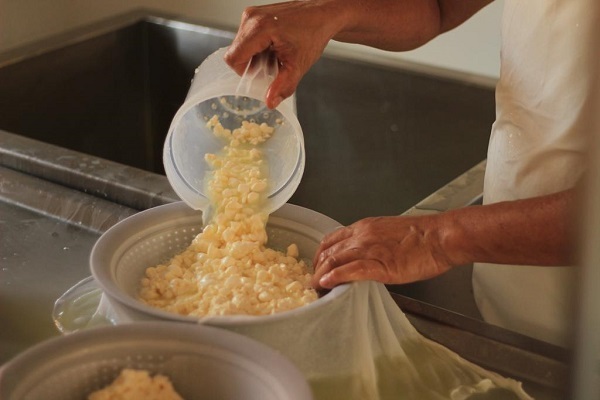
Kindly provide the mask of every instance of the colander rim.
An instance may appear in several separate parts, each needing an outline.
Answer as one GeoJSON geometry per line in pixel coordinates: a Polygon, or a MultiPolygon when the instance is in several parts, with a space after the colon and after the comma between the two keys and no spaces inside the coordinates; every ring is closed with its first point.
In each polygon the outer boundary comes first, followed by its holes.
{"type": "MultiPolygon", "coordinates": [[[[254,367],[261,368],[257,376],[267,374],[283,387],[277,388],[294,394],[294,398],[308,400],[313,398],[307,379],[297,366],[288,358],[268,345],[245,335],[217,327],[176,322],[156,321],[144,321],[131,324],[97,327],[47,339],[20,353],[0,367],[0,397],[6,390],[17,389],[48,367],[50,363],[63,362],[76,352],[80,358],[94,352],[94,346],[102,345],[103,350],[113,345],[118,347],[120,343],[138,339],[143,343],[156,340],[158,345],[163,341],[170,346],[174,341],[186,346],[202,346],[214,349],[254,367]],[[293,384],[294,390],[289,389],[293,384]],[[40,360],[47,360],[41,364],[40,360]]],[[[205,356],[204,352],[196,349],[195,356],[205,356]]]]}
{"type": "MultiPolygon", "coordinates": [[[[311,303],[298,308],[269,315],[259,316],[237,315],[197,317],[185,316],[151,307],[132,297],[119,288],[112,277],[110,265],[106,265],[106,254],[115,254],[123,244],[115,246],[115,237],[126,236],[127,232],[131,231],[131,226],[148,226],[149,221],[169,218],[186,218],[190,216],[194,216],[201,219],[201,211],[192,209],[185,202],[181,201],[153,207],[135,214],[119,222],[107,230],[97,241],[93,247],[90,256],[90,267],[92,275],[102,290],[108,297],[111,302],[115,302],[129,310],[140,313],[146,316],[175,321],[214,324],[222,326],[250,325],[276,321],[303,314],[349,293],[350,285],[346,284],[338,286],[311,303]]],[[[325,231],[331,231],[342,226],[336,221],[315,211],[296,205],[286,203],[272,214],[273,217],[284,219],[302,215],[312,218],[318,218],[323,225],[325,231]]],[[[161,224],[154,224],[154,228],[161,226],[161,224]]]]}

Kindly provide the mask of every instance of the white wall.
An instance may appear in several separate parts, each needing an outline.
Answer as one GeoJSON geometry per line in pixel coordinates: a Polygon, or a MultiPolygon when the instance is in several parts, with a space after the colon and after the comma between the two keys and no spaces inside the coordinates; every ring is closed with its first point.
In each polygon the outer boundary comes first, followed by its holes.
{"type": "MultiPolygon", "coordinates": [[[[12,48],[98,20],[139,7],[150,8],[207,22],[211,22],[234,29],[238,26],[241,13],[246,6],[251,5],[264,4],[276,1],[252,0],[84,0],[0,0],[0,51],[12,48]]],[[[360,46],[351,46],[334,42],[330,47],[335,51],[350,51],[360,57],[384,61],[397,60],[408,61],[495,79],[499,74],[500,21],[502,0],[497,0],[462,26],[436,39],[420,49],[400,54],[378,51],[360,46]]]]}

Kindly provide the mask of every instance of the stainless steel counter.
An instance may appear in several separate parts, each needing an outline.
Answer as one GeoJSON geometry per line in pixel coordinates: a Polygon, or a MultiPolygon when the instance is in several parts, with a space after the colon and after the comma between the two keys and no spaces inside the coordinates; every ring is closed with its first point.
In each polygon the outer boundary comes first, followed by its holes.
{"type": "Polygon", "coordinates": [[[54,301],[78,281],[90,275],[88,259],[92,247],[100,234],[120,220],[140,210],[177,199],[164,177],[89,155],[72,151],[6,132],[0,130],[0,288],[0,364],[29,346],[51,336],[58,334],[51,317],[54,301]]]}
{"type": "Polygon", "coordinates": [[[134,210],[9,169],[0,166],[0,301],[0,363],[4,362],[19,352],[44,339],[58,334],[51,316],[54,301],[77,281],[89,275],[88,259],[90,250],[102,231],[120,219],[132,214],[134,210]]]}

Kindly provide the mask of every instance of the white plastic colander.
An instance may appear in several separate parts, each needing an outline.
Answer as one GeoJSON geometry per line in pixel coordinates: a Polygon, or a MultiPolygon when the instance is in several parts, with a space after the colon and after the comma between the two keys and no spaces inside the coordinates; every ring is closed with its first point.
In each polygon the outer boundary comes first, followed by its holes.
{"type": "MultiPolygon", "coordinates": [[[[96,243],[90,257],[91,272],[96,281],[110,301],[113,309],[126,316],[128,320],[145,320],[152,319],[209,323],[218,326],[235,326],[253,324],[259,324],[284,318],[290,318],[334,299],[349,288],[345,285],[338,287],[313,303],[293,310],[265,316],[251,316],[239,315],[206,317],[201,319],[175,314],[148,306],[137,299],[140,283],[147,268],[167,260],[187,247],[202,228],[202,214],[181,201],[143,211],[120,222],[104,233],[96,243]]],[[[300,257],[310,261],[324,235],[340,226],[336,221],[317,212],[302,207],[286,204],[270,215],[267,226],[268,238],[268,246],[277,249],[284,249],[291,243],[297,244],[300,252],[300,257]]]]}
{"type": "Polygon", "coordinates": [[[0,398],[8,400],[80,400],[111,383],[123,368],[145,369],[153,375],[158,373],[168,376],[176,391],[186,400],[204,399],[253,400],[308,400],[313,398],[306,379],[294,365],[280,354],[266,345],[239,334],[216,328],[192,324],[154,321],[91,329],[48,340],[25,351],[0,368],[0,398]]]}

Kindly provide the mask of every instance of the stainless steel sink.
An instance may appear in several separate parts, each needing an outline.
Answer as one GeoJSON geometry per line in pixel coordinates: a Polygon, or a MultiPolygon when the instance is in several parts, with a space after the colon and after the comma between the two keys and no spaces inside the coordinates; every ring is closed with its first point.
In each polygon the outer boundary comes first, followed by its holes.
{"type": "MultiPolygon", "coordinates": [[[[346,225],[365,216],[399,214],[485,158],[490,125],[494,117],[493,88],[403,69],[356,61],[342,55],[326,55],[308,73],[297,91],[298,116],[305,134],[307,161],[304,177],[291,202],[322,212],[346,225]]],[[[230,43],[234,33],[143,12],[136,12],[0,56],[0,129],[153,172],[163,173],[161,155],[163,141],[172,117],[186,95],[194,69],[209,53],[230,43]]]]}

